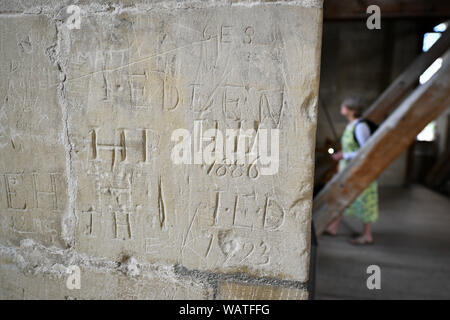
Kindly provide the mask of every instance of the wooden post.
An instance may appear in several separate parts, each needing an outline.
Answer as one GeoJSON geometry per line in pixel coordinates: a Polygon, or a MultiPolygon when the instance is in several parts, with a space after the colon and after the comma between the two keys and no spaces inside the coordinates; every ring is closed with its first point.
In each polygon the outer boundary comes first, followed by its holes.
{"type": "Polygon", "coordinates": [[[438,160],[432,168],[427,175],[426,180],[426,184],[431,188],[437,188],[441,186],[446,180],[450,172],[450,150],[446,150],[438,160]]]}
{"type": "Polygon", "coordinates": [[[443,63],[441,69],[426,83],[416,88],[413,92],[380,127],[358,154],[347,166],[344,170],[334,177],[315,198],[313,204],[313,216],[317,235],[321,234],[331,221],[345,210],[371,182],[375,180],[411,143],[425,126],[450,106],[450,50],[448,50],[443,58],[443,63]]]}

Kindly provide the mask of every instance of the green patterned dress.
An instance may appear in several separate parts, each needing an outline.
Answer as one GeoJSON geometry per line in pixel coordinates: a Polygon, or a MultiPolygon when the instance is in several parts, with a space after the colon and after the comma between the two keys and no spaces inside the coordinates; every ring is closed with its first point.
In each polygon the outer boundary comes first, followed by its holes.
{"type": "MultiPolygon", "coordinates": [[[[360,219],[364,223],[372,223],[376,221],[378,217],[378,197],[377,182],[375,181],[359,195],[357,199],[345,210],[344,215],[349,216],[354,216],[360,219]]],[[[354,137],[355,123],[354,124],[346,128],[341,139],[342,149],[343,153],[348,153],[357,151],[360,147],[354,137]]],[[[339,163],[339,171],[343,170],[349,160],[341,159],[339,163]]]]}

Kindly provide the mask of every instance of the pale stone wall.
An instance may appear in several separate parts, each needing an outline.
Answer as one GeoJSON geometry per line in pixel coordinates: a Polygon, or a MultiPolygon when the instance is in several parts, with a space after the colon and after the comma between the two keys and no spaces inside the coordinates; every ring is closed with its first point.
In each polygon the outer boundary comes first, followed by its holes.
{"type": "Polygon", "coordinates": [[[307,0],[268,2],[202,1],[51,1],[36,0],[17,3],[0,0],[0,98],[0,299],[34,299],[306,299],[309,263],[311,209],[321,37],[322,12],[320,0],[307,0]],[[262,175],[263,164],[174,164],[171,155],[176,142],[171,140],[172,132],[180,127],[194,133],[194,121],[201,121],[203,133],[209,128],[274,129],[279,129],[279,170],[272,175],[262,175]],[[81,268],[81,289],[69,290],[66,285],[68,267],[74,265],[81,268]],[[76,3],[81,10],[80,29],[68,29],[66,7],[76,3]]]}

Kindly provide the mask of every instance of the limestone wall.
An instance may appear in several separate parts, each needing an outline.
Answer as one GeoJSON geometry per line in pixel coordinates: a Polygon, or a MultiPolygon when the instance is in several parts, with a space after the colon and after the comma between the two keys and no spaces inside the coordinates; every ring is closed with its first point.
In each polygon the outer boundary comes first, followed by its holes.
{"type": "MultiPolygon", "coordinates": [[[[309,264],[311,206],[321,38],[322,10],[320,0],[264,2],[194,1],[35,1],[0,1],[0,299],[93,299],[306,299],[309,264]],[[217,153],[217,138],[198,140],[209,128],[226,134],[227,128],[270,132],[269,148],[273,155],[279,147],[279,155],[268,164],[259,157],[250,162],[229,159],[223,162],[196,161],[198,146],[213,142],[217,153]],[[174,153],[180,142],[173,138],[177,128],[189,132],[192,145],[191,163],[176,163],[174,153]],[[73,266],[80,267],[80,289],[70,289],[66,283],[73,266]],[[69,4],[79,7],[79,30],[73,23],[67,10],[69,4]]],[[[239,138],[225,137],[236,150],[239,138]]],[[[245,150],[250,152],[251,144],[259,135],[249,137],[245,150]]]]}

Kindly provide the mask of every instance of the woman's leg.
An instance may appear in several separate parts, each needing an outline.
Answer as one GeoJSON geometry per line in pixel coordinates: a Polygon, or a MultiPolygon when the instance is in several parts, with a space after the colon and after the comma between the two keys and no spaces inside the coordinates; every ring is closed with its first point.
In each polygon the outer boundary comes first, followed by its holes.
{"type": "Polygon", "coordinates": [[[373,238],[371,230],[371,224],[369,223],[365,223],[364,226],[364,230],[362,235],[357,238],[353,239],[350,240],[350,243],[357,245],[361,245],[374,243],[373,242],[373,238]]]}
{"type": "Polygon", "coordinates": [[[340,223],[342,219],[342,214],[341,214],[333,220],[330,224],[326,230],[327,233],[331,235],[337,235],[338,228],[340,223]]]}
{"type": "Polygon", "coordinates": [[[364,223],[364,231],[363,235],[364,239],[368,242],[372,242],[373,240],[371,229],[371,225],[370,223],[366,223],[365,225],[364,223]]]}

